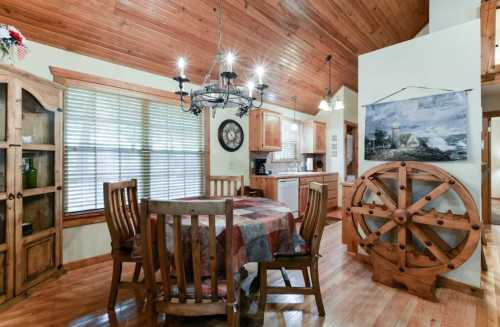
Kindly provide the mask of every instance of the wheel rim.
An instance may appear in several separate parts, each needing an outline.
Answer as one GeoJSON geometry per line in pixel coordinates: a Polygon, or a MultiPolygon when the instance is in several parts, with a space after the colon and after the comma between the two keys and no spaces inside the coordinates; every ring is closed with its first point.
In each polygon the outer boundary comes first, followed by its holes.
{"type": "Polygon", "coordinates": [[[359,226],[355,230],[360,246],[370,253],[374,252],[383,258],[399,271],[411,274],[438,274],[455,269],[464,263],[473,253],[480,239],[481,226],[477,208],[471,195],[461,183],[442,169],[432,165],[415,162],[391,162],[374,167],[361,176],[355,182],[347,210],[348,218],[352,220],[353,226],[359,226]],[[425,209],[431,203],[451,191],[455,192],[466,210],[462,214],[425,209]],[[423,196],[412,202],[414,180],[425,182],[433,182],[438,184],[423,196]],[[440,237],[440,231],[464,236],[455,246],[449,244],[440,237]],[[371,203],[366,203],[366,194],[369,194],[377,200],[371,203]],[[374,227],[369,224],[374,219],[380,223],[374,227]],[[387,184],[387,180],[397,183],[392,188],[387,184]],[[393,237],[390,241],[386,235],[393,233],[393,237]]]}

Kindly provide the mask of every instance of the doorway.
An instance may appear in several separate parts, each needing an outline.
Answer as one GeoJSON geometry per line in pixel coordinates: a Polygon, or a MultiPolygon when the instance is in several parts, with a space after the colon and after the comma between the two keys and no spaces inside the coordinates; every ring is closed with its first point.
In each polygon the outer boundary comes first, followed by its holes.
{"type": "Polygon", "coordinates": [[[357,147],[358,139],[358,129],[357,124],[349,121],[344,121],[344,128],[345,132],[344,137],[344,147],[345,151],[344,160],[344,180],[348,182],[354,181],[357,177],[358,165],[358,145],[357,147]]]}
{"type": "Polygon", "coordinates": [[[482,172],[482,215],[484,224],[491,224],[500,225],[500,111],[483,112],[483,133],[482,172]]]}
{"type": "Polygon", "coordinates": [[[500,225],[500,117],[492,117],[490,120],[490,174],[491,196],[490,197],[491,209],[491,224],[500,225]]]}

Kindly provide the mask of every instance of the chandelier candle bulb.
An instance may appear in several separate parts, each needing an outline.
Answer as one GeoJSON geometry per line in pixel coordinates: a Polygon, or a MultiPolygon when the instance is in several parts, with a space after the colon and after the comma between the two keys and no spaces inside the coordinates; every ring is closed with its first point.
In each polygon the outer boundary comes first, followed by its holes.
{"type": "Polygon", "coordinates": [[[181,78],[185,78],[185,70],[186,62],[184,58],[182,57],[180,58],[179,58],[177,62],[177,66],[179,70],[179,73],[181,78]]]}
{"type": "Polygon", "coordinates": [[[227,52],[225,60],[226,58],[227,70],[229,72],[233,72],[233,65],[235,61],[236,57],[235,56],[232,52],[227,52]]]}
{"type": "Polygon", "coordinates": [[[254,86],[255,86],[253,82],[251,81],[250,80],[247,84],[248,91],[248,95],[251,99],[252,98],[254,86]]]}
{"type": "Polygon", "coordinates": [[[256,73],[258,78],[258,84],[262,85],[263,83],[264,68],[262,66],[258,66],[256,69],[256,73]]]}

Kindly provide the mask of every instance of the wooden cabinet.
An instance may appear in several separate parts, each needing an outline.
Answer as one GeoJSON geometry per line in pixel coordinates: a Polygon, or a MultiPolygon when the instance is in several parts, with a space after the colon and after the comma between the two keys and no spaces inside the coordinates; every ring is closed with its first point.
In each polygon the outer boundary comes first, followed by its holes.
{"type": "Polygon", "coordinates": [[[62,195],[62,111],[62,88],[52,83],[13,68],[0,65],[0,303],[18,295],[56,273],[62,262],[62,254],[61,247],[63,202],[62,195]]]}
{"type": "Polygon", "coordinates": [[[302,147],[302,153],[309,153],[322,154],[326,153],[326,123],[317,121],[308,121],[303,124],[302,147]]]}
{"type": "Polygon", "coordinates": [[[250,144],[250,151],[261,152],[281,151],[281,118],[280,114],[264,109],[250,110],[249,126],[250,144]]]}
{"type": "Polygon", "coordinates": [[[338,206],[337,202],[338,200],[337,194],[338,194],[337,187],[338,189],[338,176],[335,172],[331,174],[323,174],[319,176],[311,177],[304,177],[300,178],[299,199],[299,209],[300,215],[304,214],[307,205],[308,193],[308,187],[311,182],[323,183],[328,186],[328,203],[327,205],[328,209],[332,209],[338,206]]]}

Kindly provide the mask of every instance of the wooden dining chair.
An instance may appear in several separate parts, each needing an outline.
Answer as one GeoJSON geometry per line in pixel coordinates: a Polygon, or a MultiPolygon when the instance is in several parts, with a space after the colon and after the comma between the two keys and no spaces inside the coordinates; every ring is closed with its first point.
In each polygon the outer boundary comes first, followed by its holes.
{"type": "Polygon", "coordinates": [[[267,298],[267,294],[293,294],[314,295],[320,316],[324,316],[325,312],[323,304],[319,281],[318,263],[320,255],[319,250],[327,213],[328,190],[327,185],[312,182],[309,187],[308,200],[303,220],[300,228],[299,233],[306,243],[307,251],[303,253],[275,253],[271,262],[259,262],[260,293],[259,302],[259,309],[263,311],[265,308],[267,298]],[[280,270],[285,283],[285,287],[267,287],[267,270],[280,270]],[[292,287],[286,271],[287,269],[292,270],[302,270],[305,287],[292,287]],[[310,279],[308,269],[310,269],[310,279]]]}
{"type": "Polygon", "coordinates": [[[107,224],[111,238],[111,254],[113,262],[113,269],[111,287],[108,302],[108,309],[113,310],[116,303],[118,289],[123,288],[142,288],[143,284],[139,282],[139,277],[143,259],[139,256],[132,255],[134,241],[139,231],[139,211],[137,197],[137,180],[130,180],[111,183],[107,182],[103,184],[105,215],[107,224]],[[135,271],[131,282],[121,281],[123,262],[135,263],[135,271]]]}
{"type": "Polygon", "coordinates": [[[239,287],[235,286],[232,261],[233,223],[233,200],[173,201],[141,200],[141,219],[144,266],[148,301],[152,310],[151,318],[155,321],[157,312],[177,316],[199,316],[223,314],[227,315],[228,326],[236,326],[238,322],[238,293],[239,287]],[[225,251],[224,255],[216,254],[217,242],[215,215],[225,215],[225,251]],[[184,239],[181,229],[183,219],[187,220],[190,227],[190,243],[184,239]],[[161,295],[153,269],[158,260],[161,276],[161,295]],[[156,233],[156,238],[149,222],[151,215],[157,216],[156,233]],[[202,261],[209,263],[210,276],[202,276],[202,261]],[[217,270],[219,260],[224,260],[226,273],[221,276],[217,270]],[[202,249],[200,245],[200,237],[208,237],[208,249],[202,249]],[[189,253],[193,261],[186,265],[184,256],[189,253]],[[166,233],[166,223],[172,226],[172,233],[166,233]],[[200,224],[200,219],[208,219],[208,226],[200,224]],[[172,253],[167,253],[167,248],[171,249],[172,253]],[[207,228],[207,232],[201,229],[207,228]]]}
{"type": "Polygon", "coordinates": [[[224,197],[228,196],[235,197],[233,196],[243,195],[244,183],[244,175],[239,176],[210,176],[208,186],[206,190],[206,196],[224,197]]]}

